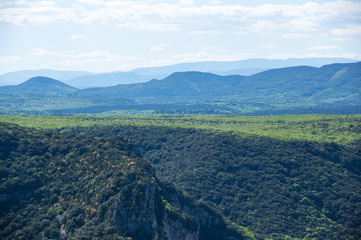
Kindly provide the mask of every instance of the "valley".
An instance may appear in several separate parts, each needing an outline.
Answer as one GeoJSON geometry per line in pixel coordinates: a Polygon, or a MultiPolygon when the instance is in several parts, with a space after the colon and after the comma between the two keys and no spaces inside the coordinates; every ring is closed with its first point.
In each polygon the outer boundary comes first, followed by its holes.
{"type": "MultiPolygon", "coordinates": [[[[204,204],[218,213],[224,221],[222,236],[229,234],[239,239],[356,239],[360,232],[359,212],[361,196],[360,187],[361,154],[360,147],[361,119],[359,115],[311,115],[235,117],[217,116],[179,116],[169,115],[147,116],[114,116],[93,115],[85,116],[1,116],[0,121],[15,123],[25,127],[32,127],[56,136],[61,135],[68,138],[85,139],[77,144],[68,143],[66,152],[80,155],[71,157],[72,161],[77,161],[81,158],[88,159],[87,154],[94,151],[85,150],[91,143],[81,144],[88,139],[98,139],[104,142],[96,146],[119,144],[127,140],[125,153],[145,160],[138,170],[144,169],[146,162],[160,180],[173,183],[180,193],[204,204]]],[[[103,164],[109,151],[99,149],[101,155],[76,166],[101,170],[96,164],[103,164]]],[[[88,177],[84,180],[88,190],[99,177],[84,169],[88,177]]],[[[171,200],[166,198],[165,209],[169,201],[169,209],[183,209],[178,205],[184,200],[176,200],[174,195],[171,200]]],[[[72,228],[73,234],[78,234],[86,226],[91,229],[92,223],[100,219],[72,228]]],[[[113,234],[145,239],[136,235],[127,234],[116,225],[113,234]]],[[[99,211],[99,206],[88,200],[89,207],[99,211]]],[[[167,187],[163,195],[175,191],[167,187]]],[[[148,231],[159,234],[160,229],[156,228],[148,231]]],[[[98,197],[105,196],[103,192],[96,191],[98,197]]],[[[108,196],[118,196],[117,190],[108,196]]],[[[9,180],[15,177],[14,172],[9,175],[9,180]]],[[[11,130],[13,136],[18,136],[15,131],[11,130]]],[[[64,174],[69,174],[61,165],[64,174]]],[[[131,162],[138,163],[130,156],[131,162]]],[[[144,219],[138,224],[146,224],[144,219]]],[[[208,237],[198,239],[212,239],[208,237]]]]}
{"type": "MultiPolygon", "coordinates": [[[[60,115],[93,113],[116,114],[140,113],[163,114],[211,114],[244,115],[259,115],[310,114],[326,113],[333,114],[361,114],[360,84],[361,80],[360,62],[357,63],[332,64],[319,67],[299,66],[267,70],[250,76],[232,75],[224,76],[211,73],[190,71],[173,73],[160,80],[153,79],[143,83],[123,84],[107,87],[99,87],[79,89],[54,79],[43,77],[34,77],[18,85],[0,87],[0,114],[23,114],[60,115]]],[[[113,77],[109,77],[109,81],[112,81],[113,77]]]]}

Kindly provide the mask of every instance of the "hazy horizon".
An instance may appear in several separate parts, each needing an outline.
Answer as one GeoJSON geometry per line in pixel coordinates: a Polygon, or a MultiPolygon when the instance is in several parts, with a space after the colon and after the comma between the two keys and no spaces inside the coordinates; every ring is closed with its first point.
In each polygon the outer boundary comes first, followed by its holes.
{"type": "Polygon", "coordinates": [[[124,1],[91,0],[61,1],[46,0],[38,1],[21,0],[15,1],[3,0],[0,4],[0,32],[2,36],[0,43],[0,74],[19,70],[46,69],[95,72],[128,71],[138,68],[169,65],[187,62],[212,61],[230,61],[259,58],[268,59],[311,58],[328,58],[335,57],[361,60],[361,3],[357,1],[294,1],[276,0],[271,4],[266,1],[200,1],[184,0],[176,1],[154,0],[124,1]]]}

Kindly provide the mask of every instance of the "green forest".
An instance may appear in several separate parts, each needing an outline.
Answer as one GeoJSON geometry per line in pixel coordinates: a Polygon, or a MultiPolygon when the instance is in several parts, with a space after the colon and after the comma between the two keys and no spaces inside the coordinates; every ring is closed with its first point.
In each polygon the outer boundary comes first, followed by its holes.
{"type": "Polygon", "coordinates": [[[240,239],[256,239],[253,235],[245,229],[235,226],[228,226],[217,212],[206,205],[195,201],[174,188],[171,184],[157,179],[154,170],[149,163],[137,156],[133,145],[123,138],[117,137],[102,138],[98,137],[88,137],[71,134],[64,134],[21,127],[17,125],[1,123],[0,133],[1,137],[1,161],[0,172],[2,181],[0,187],[0,218],[0,239],[170,239],[240,239]]]}
{"type": "Polygon", "coordinates": [[[174,235],[178,230],[197,239],[307,239],[358,239],[361,231],[361,115],[298,115],[274,116],[166,115],[102,115],[53,116],[0,116],[2,136],[1,161],[1,237],[7,239],[68,239],[120,239],[129,237],[135,239],[183,239],[174,235]],[[151,201],[145,196],[153,183],[155,191],[151,201]],[[118,207],[116,212],[113,207],[115,203],[118,207]]]}

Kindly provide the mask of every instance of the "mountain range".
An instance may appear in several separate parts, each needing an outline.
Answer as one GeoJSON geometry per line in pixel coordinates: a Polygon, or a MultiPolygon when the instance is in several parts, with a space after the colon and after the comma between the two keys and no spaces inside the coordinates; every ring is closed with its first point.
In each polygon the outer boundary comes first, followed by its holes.
{"type": "Polygon", "coordinates": [[[101,96],[131,98],[175,98],[200,99],[210,99],[228,96],[237,96],[242,99],[263,98],[269,97],[276,98],[306,98],[313,101],[334,102],[353,103],[360,100],[361,95],[361,61],[360,63],[340,64],[327,65],[320,68],[303,66],[269,70],[246,77],[237,75],[226,76],[222,76],[209,73],[195,72],[182,72],[174,73],[162,80],[154,80],[144,83],[121,85],[105,88],[93,88],[81,90],[77,93],[86,96],[101,96]]]}
{"type": "MultiPolygon", "coordinates": [[[[361,62],[355,63],[338,63],[320,67],[300,66],[268,70],[249,76],[232,75],[223,76],[210,73],[190,71],[173,73],[161,80],[154,79],[144,83],[120,84],[109,87],[78,89],[57,80],[45,77],[34,77],[23,83],[18,85],[0,87],[0,94],[34,94],[50,96],[64,95],[76,97],[76,101],[82,98],[93,99],[128,99],[133,101],[132,106],[125,106],[122,100],[121,106],[109,105],[112,101],[106,100],[109,104],[105,105],[99,104],[105,101],[92,101],[87,105],[81,105],[85,107],[100,108],[97,112],[114,109],[130,109],[155,110],[175,107],[176,109],[211,109],[215,110],[211,105],[216,107],[220,110],[235,113],[242,113],[256,111],[273,110],[298,107],[302,108],[320,106],[361,106],[361,62]],[[183,104],[177,108],[175,104],[183,104]],[[196,103],[197,107],[189,106],[196,103]],[[158,104],[157,106],[151,105],[146,104],[158,104]]],[[[27,103],[29,100],[20,100],[27,103]]],[[[69,112],[74,113],[74,109],[69,112]]]]}
{"type": "Polygon", "coordinates": [[[276,68],[280,68],[304,65],[318,67],[329,64],[336,63],[347,63],[356,62],[355,60],[340,58],[292,58],[284,60],[278,59],[250,59],[234,61],[210,61],[187,63],[183,63],[160,67],[136,68],[138,69],[133,70],[136,74],[154,76],[169,75],[175,72],[194,71],[207,72],[222,75],[250,75],[267,70],[276,68]]]}
{"type": "Polygon", "coordinates": [[[7,85],[15,85],[23,82],[30,78],[38,76],[44,76],[62,81],[76,88],[105,87],[113,86],[119,84],[125,84],[146,82],[152,79],[162,79],[175,72],[194,71],[207,72],[225,76],[226,75],[243,75],[247,76],[267,70],[276,68],[280,68],[303,65],[318,67],[328,64],[335,63],[348,63],[355,62],[355,60],[342,58],[301,58],[299,59],[288,59],[284,60],[276,59],[252,59],[224,62],[211,61],[187,63],[183,63],[159,67],[138,68],[131,71],[123,72],[120,71],[116,72],[96,73],[80,71],[59,71],[44,69],[46,70],[31,70],[12,72],[0,75],[0,86],[7,85]]]}

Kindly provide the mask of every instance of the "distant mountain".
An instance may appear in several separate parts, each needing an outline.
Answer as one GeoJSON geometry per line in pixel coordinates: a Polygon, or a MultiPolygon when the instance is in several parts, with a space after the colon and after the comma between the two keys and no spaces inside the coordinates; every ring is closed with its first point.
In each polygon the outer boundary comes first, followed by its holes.
{"type": "Polygon", "coordinates": [[[90,75],[93,73],[82,71],[61,71],[45,69],[41,69],[43,70],[28,70],[12,72],[7,73],[0,75],[0,86],[9,85],[14,85],[22,83],[31,78],[38,76],[44,76],[62,81],[84,75],[90,75]]]}
{"type": "Polygon", "coordinates": [[[320,67],[327,64],[338,63],[347,63],[356,62],[355,60],[342,58],[301,58],[299,59],[288,59],[284,60],[276,59],[253,59],[234,61],[211,61],[188,63],[183,63],[165,66],[156,67],[140,68],[127,72],[116,72],[93,74],[80,76],[65,80],[64,82],[70,85],[81,89],[95,87],[107,87],[122,84],[143,83],[153,79],[162,79],[176,72],[190,72],[194,71],[211,73],[224,76],[233,75],[241,75],[248,76],[271,69],[297,66],[304,65],[316,67],[320,67]]]}
{"type": "Polygon", "coordinates": [[[79,91],[79,95],[94,96],[124,97],[127,98],[158,98],[156,99],[168,98],[187,97],[183,100],[200,99],[212,99],[216,97],[233,96],[244,99],[264,98],[268,100],[271,98],[290,98],[307,99],[315,101],[334,102],[352,103],[356,101],[360,102],[361,94],[361,62],[357,63],[327,65],[320,68],[304,66],[284,68],[265,71],[248,77],[235,75],[231,76],[221,76],[209,73],[195,72],[188,72],[174,73],[162,80],[152,80],[146,83],[123,85],[105,88],[96,88],[86,89],[79,91]]]}
{"type": "MultiPolygon", "coordinates": [[[[0,87],[0,94],[30,94],[55,95],[71,94],[75,102],[70,106],[56,104],[53,108],[45,107],[49,111],[56,110],[53,114],[120,111],[129,111],[133,110],[152,111],[159,113],[207,113],[246,114],[250,113],[259,114],[314,113],[359,113],[361,104],[361,62],[356,63],[333,64],[320,67],[301,66],[276,69],[269,70],[249,76],[232,75],[228,76],[193,71],[185,72],[176,72],[161,80],[154,79],[144,83],[122,84],[110,87],[103,87],[78,89],[56,80],[43,77],[37,77],[15,86],[6,86],[0,87]],[[86,99],[80,105],[77,99],[86,99]],[[132,100],[129,104],[124,99],[132,100]]],[[[25,106],[15,102],[24,102],[24,99],[18,99],[10,105],[4,103],[9,102],[9,96],[2,95],[5,112],[23,111],[25,107],[34,106],[39,110],[39,105],[30,105],[25,106]]],[[[27,104],[32,96],[27,96],[27,104]]],[[[131,76],[135,74],[127,73],[131,76]]],[[[86,82],[86,77],[82,81],[86,82]]]]}
{"type": "Polygon", "coordinates": [[[209,61],[177,64],[157,67],[138,68],[134,70],[125,72],[119,71],[120,72],[93,73],[89,72],[73,71],[38,70],[31,70],[12,72],[0,75],[0,86],[9,85],[15,85],[23,82],[30,78],[37,76],[44,76],[56,79],[77,88],[103,87],[114,86],[120,84],[142,83],[154,79],[161,79],[166,77],[175,72],[182,72],[191,71],[206,72],[224,76],[231,75],[241,75],[248,76],[271,69],[304,65],[316,67],[320,67],[327,64],[338,63],[349,63],[356,62],[356,60],[341,58],[300,58],[298,59],[288,59],[284,60],[276,59],[251,59],[235,61],[209,61]]]}
{"type": "Polygon", "coordinates": [[[287,60],[275,59],[250,59],[235,61],[210,61],[187,63],[183,63],[166,66],[158,67],[138,68],[133,71],[134,72],[141,75],[156,76],[166,76],[176,72],[193,71],[208,72],[223,75],[237,74],[238,75],[250,75],[267,70],[276,68],[280,68],[304,65],[318,67],[329,64],[336,63],[347,63],[356,62],[356,60],[341,58],[292,58],[287,60]]]}
{"type": "Polygon", "coordinates": [[[147,81],[152,78],[148,76],[143,76],[133,72],[111,72],[109,73],[102,73],[98,74],[84,75],[69,79],[65,80],[64,82],[72,86],[79,88],[102,87],[114,86],[120,84],[127,84],[143,82],[147,81]]]}
{"type": "Polygon", "coordinates": [[[30,79],[25,82],[18,85],[0,87],[0,93],[5,94],[25,94],[30,93],[37,94],[50,95],[69,94],[74,93],[78,90],[73,87],[59,81],[51,78],[44,77],[38,76],[40,77],[35,77],[30,79]]]}
{"type": "Polygon", "coordinates": [[[121,96],[126,98],[149,97],[157,98],[170,97],[182,97],[211,96],[229,95],[228,91],[238,84],[245,77],[239,76],[221,76],[209,73],[193,72],[180,72],[178,73],[174,73],[162,80],[155,80],[155,79],[145,83],[141,83],[124,85],[118,85],[113,87],[103,88],[90,88],[79,91],[79,95],[100,96],[106,95],[110,97],[119,97],[121,96]]]}
{"type": "Polygon", "coordinates": [[[356,100],[361,101],[361,62],[357,63],[343,64],[336,64],[326,65],[320,68],[308,67],[304,66],[279,69],[275,69],[256,74],[246,78],[246,81],[241,82],[238,86],[240,88],[247,89],[249,94],[262,94],[270,96],[279,96],[281,95],[290,97],[307,98],[315,101],[336,102],[341,102],[348,103],[356,100]]]}

